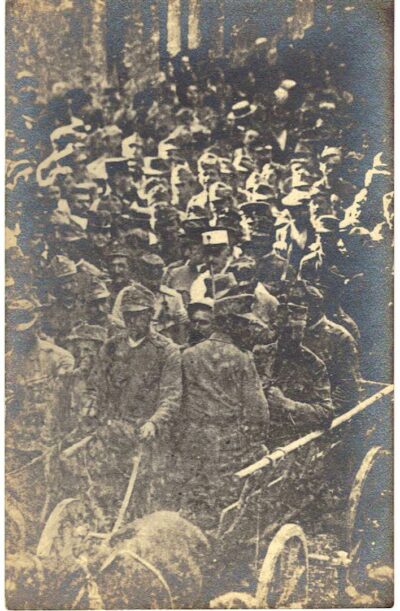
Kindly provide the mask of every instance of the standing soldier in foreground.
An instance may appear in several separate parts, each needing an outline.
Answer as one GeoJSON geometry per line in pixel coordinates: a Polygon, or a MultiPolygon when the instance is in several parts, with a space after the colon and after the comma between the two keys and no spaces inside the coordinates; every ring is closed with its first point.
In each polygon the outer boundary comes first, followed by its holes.
{"type": "Polygon", "coordinates": [[[92,477],[95,495],[100,495],[100,501],[107,513],[112,514],[121,503],[131,473],[133,455],[143,453],[136,486],[134,516],[144,515],[163,505],[163,489],[171,450],[170,443],[170,433],[180,412],[182,387],[181,360],[179,349],[171,340],[151,330],[151,323],[154,315],[155,298],[151,291],[138,284],[125,289],[121,302],[121,309],[127,331],[117,335],[107,341],[101,353],[98,379],[98,411],[102,424],[90,449],[94,457],[92,477]]]}
{"type": "Polygon", "coordinates": [[[267,404],[251,353],[242,351],[234,344],[233,331],[235,324],[235,315],[250,309],[252,295],[241,295],[217,300],[214,307],[215,321],[217,329],[209,338],[183,352],[183,375],[184,383],[182,460],[185,479],[185,492],[184,509],[202,528],[211,529],[215,527],[221,510],[230,503],[238,498],[240,491],[232,482],[232,474],[243,465],[254,459],[267,437],[269,417],[267,404]]]}
{"type": "Polygon", "coordinates": [[[325,364],[312,352],[303,346],[303,341],[307,320],[307,307],[291,303],[278,306],[278,340],[272,344],[255,346],[254,351],[255,360],[270,407],[271,419],[270,441],[274,446],[283,445],[309,431],[329,425],[333,415],[330,385],[325,364]]]}

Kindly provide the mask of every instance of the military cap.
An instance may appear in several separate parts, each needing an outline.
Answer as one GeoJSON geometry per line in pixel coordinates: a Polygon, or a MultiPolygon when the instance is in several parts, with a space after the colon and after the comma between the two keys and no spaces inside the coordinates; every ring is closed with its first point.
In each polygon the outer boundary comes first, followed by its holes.
{"type": "Polygon", "coordinates": [[[27,86],[27,85],[35,87],[37,86],[38,82],[35,76],[30,71],[26,70],[22,70],[17,73],[16,78],[16,83],[18,87],[27,86]]]}
{"type": "Polygon", "coordinates": [[[227,116],[228,120],[240,121],[241,120],[252,115],[256,111],[257,107],[256,105],[252,104],[247,100],[243,100],[238,102],[232,106],[231,112],[227,116]]]}
{"type": "Polygon", "coordinates": [[[209,191],[209,198],[211,202],[223,200],[227,198],[232,197],[232,188],[228,185],[222,182],[216,182],[211,185],[209,191]]]}
{"type": "Polygon", "coordinates": [[[338,232],[339,228],[340,220],[336,216],[332,215],[323,215],[317,219],[315,229],[317,233],[331,234],[338,232]]]}
{"type": "Polygon", "coordinates": [[[120,198],[114,194],[110,193],[110,194],[102,197],[97,207],[97,212],[102,211],[108,211],[113,215],[120,214],[123,208],[123,204],[120,198]]]}
{"type": "Polygon", "coordinates": [[[285,196],[282,200],[282,205],[289,208],[291,207],[295,207],[307,205],[310,201],[311,197],[309,191],[306,191],[298,189],[292,189],[289,194],[285,196]]]}
{"type": "Polygon", "coordinates": [[[231,271],[227,273],[221,273],[214,275],[214,279],[210,278],[205,278],[204,281],[207,290],[206,293],[208,295],[213,295],[213,298],[219,299],[227,295],[233,288],[237,287],[238,283],[235,276],[231,271]],[[214,290],[214,296],[213,293],[213,288],[214,290]]]}
{"type": "Polygon", "coordinates": [[[143,173],[147,176],[164,176],[169,175],[170,171],[170,167],[166,160],[162,159],[158,157],[144,157],[143,164],[143,173]]]}
{"type": "Polygon", "coordinates": [[[325,146],[323,150],[320,155],[320,159],[325,159],[331,156],[339,156],[343,153],[342,152],[340,147],[329,146],[325,146]]]}
{"type": "Polygon", "coordinates": [[[121,172],[126,174],[128,171],[128,164],[127,159],[123,157],[117,158],[111,158],[105,160],[105,166],[107,174],[109,178],[113,177],[116,173],[121,172]]]}
{"type": "Polygon", "coordinates": [[[108,258],[124,257],[130,259],[131,259],[132,255],[131,251],[127,248],[123,246],[119,245],[115,245],[110,248],[110,249],[108,253],[108,258]]]}
{"type": "Polygon", "coordinates": [[[77,269],[76,265],[72,260],[67,257],[63,255],[55,255],[49,264],[50,272],[54,278],[64,278],[73,275],[77,273],[77,269]]]}
{"type": "Polygon", "coordinates": [[[167,139],[160,141],[158,145],[158,157],[161,159],[169,159],[169,155],[171,151],[175,151],[179,150],[178,146],[172,141],[167,139]]]}
{"type": "Polygon", "coordinates": [[[200,234],[205,231],[209,230],[209,218],[205,216],[189,216],[181,222],[181,226],[184,232],[184,236],[192,236],[200,234]]]}
{"type": "Polygon", "coordinates": [[[194,312],[200,309],[203,310],[212,311],[214,308],[214,300],[211,298],[205,297],[201,299],[194,300],[188,303],[187,308],[188,314],[190,315],[194,312]]]}
{"type": "Polygon", "coordinates": [[[253,258],[249,257],[242,257],[230,264],[229,268],[234,274],[236,278],[239,282],[250,281],[254,276],[256,268],[256,262],[253,258]]]}
{"type": "MultiPolygon", "coordinates": [[[[60,239],[66,242],[76,242],[81,240],[85,240],[87,236],[83,227],[75,223],[66,223],[61,220],[59,224],[59,229],[60,239]]],[[[54,221],[57,225],[57,215],[55,215],[54,221]]]]}
{"type": "Polygon", "coordinates": [[[240,294],[242,295],[229,296],[218,299],[215,300],[214,308],[214,312],[216,316],[226,316],[232,314],[243,314],[250,311],[254,300],[254,295],[250,294],[240,294]]]}
{"type": "Polygon", "coordinates": [[[109,297],[110,293],[107,288],[106,283],[99,279],[94,277],[89,285],[88,290],[87,296],[86,298],[88,302],[93,301],[100,299],[105,299],[109,297]]]}
{"type": "Polygon", "coordinates": [[[250,201],[239,205],[239,210],[243,211],[246,216],[256,216],[269,215],[269,213],[271,208],[270,204],[265,201],[250,201]]]}
{"type": "Polygon", "coordinates": [[[116,125],[109,125],[102,128],[102,135],[106,137],[110,137],[117,136],[121,134],[122,134],[122,130],[116,125]]]}
{"type": "Polygon", "coordinates": [[[290,318],[298,320],[307,320],[308,311],[308,307],[306,306],[289,302],[287,303],[279,304],[277,310],[277,315],[281,318],[286,319],[290,318]]]}
{"type": "Polygon", "coordinates": [[[149,247],[149,232],[139,227],[136,227],[129,230],[125,235],[125,243],[129,246],[136,247],[138,243],[143,247],[149,247]]]}
{"type": "Polygon", "coordinates": [[[147,194],[147,201],[150,206],[155,203],[159,204],[160,203],[164,203],[168,206],[168,200],[170,195],[169,188],[163,184],[158,184],[153,187],[147,194]]]}
{"type": "Polygon", "coordinates": [[[155,254],[151,253],[147,253],[142,255],[140,259],[140,265],[141,269],[145,272],[152,272],[157,270],[161,270],[164,268],[165,264],[162,258],[155,254]]]}
{"type": "Polygon", "coordinates": [[[70,341],[89,340],[104,343],[107,338],[107,333],[106,329],[101,326],[97,325],[92,325],[85,323],[83,323],[78,325],[72,329],[70,334],[66,339],[70,341]]]}
{"type": "Polygon", "coordinates": [[[236,171],[246,173],[252,172],[255,168],[255,164],[254,162],[249,156],[245,155],[239,155],[234,159],[233,164],[234,167],[236,171]]]}
{"type": "Polygon", "coordinates": [[[74,184],[73,191],[76,194],[89,194],[93,192],[93,191],[97,191],[97,186],[94,182],[90,182],[89,181],[85,182],[74,184]]]}
{"type": "Polygon", "coordinates": [[[263,181],[254,187],[253,192],[253,198],[257,201],[267,201],[276,200],[276,193],[272,186],[263,181]]]}
{"type": "Polygon", "coordinates": [[[220,170],[221,174],[230,175],[235,174],[235,168],[233,164],[230,160],[230,159],[225,158],[221,158],[220,161],[220,170]]]}
{"type": "Polygon", "coordinates": [[[123,139],[121,143],[122,156],[127,158],[131,156],[133,151],[138,147],[142,147],[144,143],[143,139],[136,133],[123,139]]]}
{"type": "Polygon", "coordinates": [[[107,210],[99,210],[95,211],[88,211],[88,221],[87,230],[93,232],[100,231],[104,231],[111,230],[111,213],[107,210]]]}
{"type": "Polygon", "coordinates": [[[229,237],[227,229],[213,229],[213,230],[202,232],[202,241],[204,245],[209,246],[220,246],[229,245],[229,237]]]}
{"type": "Polygon", "coordinates": [[[199,169],[206,167],[220,166],[219,165],[220,161],[217,155],[211,152],[205,152],[200,156],[198,160],[197,165],[199,169]]]}
{"type": "Polygon", "coordinates": [[[168,182],[165,178],[157,177],[153,176],[155,177],[145,179],[144,185],[143,189],[145,194],[146,194],[150,191],[156,186],[160,184],[162,184],[168,187],[168,182]]]}
{"type": "Polygon", "coordinates": [[[121,312],[136,311],[142,311],[155,308],[155,296],[150,290],[143,286],[136,283],[135,285],[129,286],[122,290],[121,307],[121,312]]]}
{"type": "Polygon", "coordinates": [[[13,330],[19,332],[26,331],[34,325],[38,318],[37,307],[32,300],[26,299],[18,299],[12,301],[7,304],[6,313],[7,313],[6,317],[7,323],[11,326],[13,330]]]}

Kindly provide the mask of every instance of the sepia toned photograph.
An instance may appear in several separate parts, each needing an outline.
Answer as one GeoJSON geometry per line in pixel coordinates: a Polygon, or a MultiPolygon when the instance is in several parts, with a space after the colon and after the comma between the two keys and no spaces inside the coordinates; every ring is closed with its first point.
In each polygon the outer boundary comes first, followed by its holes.
{"type": "Polygon", "coordinates": [[[5,267],[5,597],[8,610],[251,609],[391,608],[394,602],[393,517],[393,245],[394,221],[393,128],[393,0],[6,0],[5,267]]]}

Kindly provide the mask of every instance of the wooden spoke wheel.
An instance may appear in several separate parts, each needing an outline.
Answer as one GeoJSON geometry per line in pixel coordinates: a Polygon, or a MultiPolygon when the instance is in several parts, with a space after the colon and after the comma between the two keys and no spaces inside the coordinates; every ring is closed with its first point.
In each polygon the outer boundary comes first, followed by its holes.
{"type": "Polygon", "coordinates": [[[82,543],[90,529],[89,524],[89,513],[86,507],[80,499],[72,498],[68,498],[60,502],[51,513],[42,532],[37,549],[37,556],[43,558],[53,558],[59,560],[70,558],[79,554],[78,548],[82,543]]]}
{"type": "Polygon", "coordinates": [[[27,537],[26,532],[26,526],[24,517],[17,503],[13,498],[8,496],[5,503],[5,539],[7,555],[19,552],[25,550],[27,537]]]}
{"type": "Polygon", "coordinates": [[[349,563],[347,575],[347,581],[355,587],[362,586],[367,578],[367,566],[377,563],[391,566],[393,562],[392,557],[392,549],[391,530],[393,506],[392,458],[390,452],[379,446],[374,446],[366,454],[356,474],[349,498],[347,518],[347,537],[349,557],[349,563]]]}
{"type": "Polygon", "coordinates": [[[255,599],[257,608],[300,608],[306,606],[308,595],[308,550],[306,537],[301,527],[295,524],[284,524],[272,540],[269,546],[260,572],[255,599]]]}

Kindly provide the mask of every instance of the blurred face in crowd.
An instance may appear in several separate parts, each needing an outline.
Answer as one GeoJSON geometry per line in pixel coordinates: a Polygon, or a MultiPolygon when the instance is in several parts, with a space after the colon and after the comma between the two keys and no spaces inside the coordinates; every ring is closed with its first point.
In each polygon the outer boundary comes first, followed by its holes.
{"type": "Polygon", "coordinates": [[[102,298],[94,299],[89,301],[87,305],[87,316],[89,324],[96,324],[101,325],[107,322],[107,318],[110,310],[110,302],[108,297],[104,297],[102,298]]]}
{"type": "Polygon", "coordinates": [[[63,278],[58,278],[56,284],[55,290],[57,298],[61,301],[68,307],[74,305],[75,303],[77,291],[77,283],[75,274],[70,275],[63,278]]]}
{"type": "Polygon", "coordinates": [[[204,187],[208,187],[213,183],[219,181],[219,173],[217,168],[212,166],[206,166],[201,168],[199,175],[199,180],[200,184],[204,187]]]}
{"type": "Polygon", "coordinates": [[[330,157],[325,158],[321,165],[322,172],[326,175],[330,175],[335,173],[339,170],[342,161],[342,157],[340,153],[333,155],[328,156],[330,157]]]}
{"type": "Polygon", "coordinates": [[[137,341],[147,336],[150,331],[150,327],[153,315],[153,309],[145,309],[147,310],[135,311],[131,311],[123,312],[123,317],[126,328],[129,336],[133,341],[137,341]]]}
{"type": "Polygon", "coordinates": [[[230,256],[231,252],[229,245],[220,247],[214,248],[209,252],[208,257],[209,266],[213,265],[212,266],[214,273],[219,273],[223,270],[227,263],[230,256]]]}
{"type": "Polygon", "coordinates": [[[71,211],[81,216],[85,216],[92,204],[92,199],[89,193],[87,194],[72,194],[70,199],[71,211]]]}
{"type": "Polygon", "coordinates": [[[54,205],[57,205],[58,201],[61,197],[61,190],[59,186],[57,185],[53,185],[49,186],[46,193],[46,197],[48,202],[54,205]]]}
{"type": "Polygon", "coordinates": [[[120,193],[125,194],[133,187],[132,179],[130,174],[119,172],[114,175],[112,182],[113,185],[120,193]]]}
{"type": "Polygon", "coordinates": [[[300,345],[303,339],[307,321],[306,317],[299,317],[289,314],[289,315],[278,321],[279,329],[279,342],[285,347],[296,346],[300,345]]]}
{"type": "Polygon", "coordinates": [[[107,247],[111,240],[111,230],[105,228],[103,229],[99,229],[88,232],[88,236],[89,240],[93,243],[95,247],[101,250],[107,247]]]}
{"type": "Polygon", "coordinates": [[[214,318],[212,309],[199,307],[191,311],[189,315],[190,324],[189,335],[189,343],[192,345],[196,344],[201,341],[210,337],[214,329],[214,318]]]}
{"type": "Polygon", "coordinates": [[[128,284],[131,277],[131,273],[128,258],[121,256],[116,256],[111,259],[110,265],[110,274],[114,283],[116,286],[121,285],[128,284]]]}
{"type": "Polygon", "coordinates": [[[203,245],[195,243],[189,245],[187,249],[187,256],[189,261],[189,265],[194,268],[195,268],[203,262],[204,253],[203,250],[203,245]]]}
{"type": "Polygon", "coordinates": [[[150,290],[154,293],[158,292],[160,288],[163,275],[163,268],[159,267],[155,267],[150,270],[145,270],[142,274],[140,278],[140,282],[150,290]]]}
{"type": "Polygon", "coordinates": [[[197,86],[193,85],[191,85],[187,88],[186,97],[186,98],[190,106],[196,106],[199,104],[200,98],[199,92],[197,86]]]}
{"type": "Polygon", "coordinates": [[[71,350],[75,360],[75,366],[80,369],[84,373],[90,373],[101,346],[101,342],[87,339],[80,339],[71,342],[71,350]]]}
{"type": "Polygon", "coordinates": [[[304,227],[308,224],[310,217],[310,211],[308,205],[303,205],[296,207],[290,207],[290,214],[292,218],[295,222],[297,227],[300,229],[304,227]]]}

